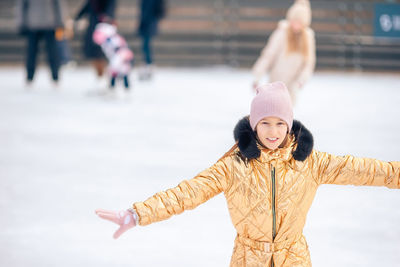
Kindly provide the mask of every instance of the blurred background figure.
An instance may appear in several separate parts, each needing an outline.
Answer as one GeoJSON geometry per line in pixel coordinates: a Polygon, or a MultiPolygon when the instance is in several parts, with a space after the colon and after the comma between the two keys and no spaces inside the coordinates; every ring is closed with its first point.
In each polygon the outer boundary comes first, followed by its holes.
{"type": "Polygon", "coordinates": [[[163,18],[166,12],[165,8],[165,0],[140,0],[140,19],[138,33],[142,40],[142,45],[143,59],[145,64],[139,73],[139,80],[150,80],[152,77],[152,66],[153,60],[151,42],[153,37],[157,34],[158,28],[158,24],[159,20],[163,18]]]}
{"type": "Polygon", "coordinates": [[[125,92],[129,92],[130,87],[129,82],[129,75],[133,64],[134,54],[129,48],[125,39],[121,35],[117,33],[117,27],[108,23],[99,23],[96,27],[93,35],[93,39],[96,44],[100,45],[102,49],[108,60],[108,70],[110,79],[110,83],[109,85],[111,89],[110,94],[116,96],[117,92],[115,89],[116,80],[123,80],[125,92]]]}
{"type": "Polygon", "coordinates": [[[63,31],[63,9],[61,0],[18,0],[17,5],[17,26],[20,34],[26,37],[27,41],[26,59],[25,63],[27,76],[26,77],[26,84],[28,88],[31,87],[34,78],[37,62],[39,43],[41,39],[44,39],[46,46],[47,58],[51,71],[52,79],[54,83],[54,86],[58,86],[60,61],[56,41],[56,31],[63,31]]]}
{"type": "Polygon", "coordinates": [[[287,86],[291,95],[293,104],[295,104],[297,91],[303,87],[305,83],[314,72],[316,55],[314,31],[310,28],[311,18],[311,10],[309,1],[303,0],[297,0],[289,9],[286,16],[286,20],[280,21],[276,30],[271,35],[266,46],[257,60],[252,69],[254,77],[253,88],[255,89],[265,74],[268,73],[270,82],[277,81],[283,81],[287,86]]]}
{"type": "Polygon", "coordinates": [[[100,46],[94,43],[92,36],[96,26],[98,23],[103,22],[114,23],[115,20],[116,0],[87,0],[86,2],[75,17],[75,21],[81,20],[80,19],[85,16],[89,16],[88,17],[89,22],[84,35],[83,46],[83,52],[86,59],[90,60],[92,65],[95,69],[98,80],[98,85],[97,83],[96,89],[104,89],[107,85],[107,79],[103,79],[104,72],[107,65],[107,62],[100,46]]]}

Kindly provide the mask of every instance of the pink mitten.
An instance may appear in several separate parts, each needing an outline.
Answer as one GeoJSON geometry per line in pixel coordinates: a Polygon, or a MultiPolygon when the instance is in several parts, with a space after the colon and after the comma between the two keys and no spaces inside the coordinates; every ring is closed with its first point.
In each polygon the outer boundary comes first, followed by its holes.
{"type": "Polygon", "coordinates": [[[95,212],[100,218],[108,220],[113,222],[119,225],[120,226],[118,230],[114,233],[113,237],[116,239],[122,234],[126,231],[135,226],[136,226],[137,222],[137,217],[136,213],[129,210],[115,211],[110,211],[101,209],[97,209],[95,212]]]}

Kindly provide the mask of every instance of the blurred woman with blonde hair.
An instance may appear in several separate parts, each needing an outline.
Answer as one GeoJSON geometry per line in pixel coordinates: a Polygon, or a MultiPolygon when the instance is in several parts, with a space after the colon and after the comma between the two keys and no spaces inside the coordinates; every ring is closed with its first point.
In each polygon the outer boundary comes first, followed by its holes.
{"type": "Polygon", "coordinates": [[[303,0],[297,0],[287,11],[286,19],[279,22],[277,27],[271,35],[266,46],[262,51],[261,54],[254,65],[252,70],[254,78],[253,84],[253,88],[257,87],[264,75],[268,73],[270,82],[279,81],[283,81],[288,87],[292,100],[295,104],[297,91],[303,87],[305,83],[314,72],[315,64],[315,42],[314,31],[310,28],[311,18],[311,10],[309,1],[303,0]]]}

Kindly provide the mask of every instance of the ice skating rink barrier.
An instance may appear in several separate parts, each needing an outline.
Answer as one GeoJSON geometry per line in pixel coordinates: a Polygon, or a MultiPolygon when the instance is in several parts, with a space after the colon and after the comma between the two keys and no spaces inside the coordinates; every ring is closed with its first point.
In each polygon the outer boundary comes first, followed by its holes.
{"type": "MultiPolygon", "coordinates": [[[[248,67],[253,64],[279,20],[284,18],[287,9],[293,1],[226,0],[169,0],[167,4],[167,15],[160,25],[160,33],[154,43],[154,53],[157,64],[165,66],[192,66],[225,65],[237,67],[248,67]]],[[[373,36],[374,1],[364,1],[311,1],[313,14],[311,27],[316,31],[317,55],[317,69],[387,70],[391,71],[400,70],[400,38],[377,38],[373,36]]],[[[24,53],[24,41],[16,33],[14,17],[14,0],[1,0],[0,5],[0,63],[7,63],[22,62],[24,53]]],[[[119,5],[117,11],[117,20],[120,30],[127,39],[137,56],[141,57],[140,40],[135,34],[138,17],[138,0],[118,0],[119,5]]],[[[83,32],[77,32],[74,38],[71,42],[74,58],[80,62],[84,62],[81,51],[81,43],[83,32]]],[[[75,14],[82,4],[82,0],[66,0],[69,14],[75,14]]]]}

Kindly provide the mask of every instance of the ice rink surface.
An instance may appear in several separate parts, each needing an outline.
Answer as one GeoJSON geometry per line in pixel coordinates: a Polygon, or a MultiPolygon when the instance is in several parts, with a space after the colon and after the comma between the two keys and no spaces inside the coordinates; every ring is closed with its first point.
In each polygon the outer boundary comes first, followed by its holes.
{"type": "MultiPolygon", "coordinates": [[[[10,267],[45,266],[125,266],[146,267],[229,266],[235,235],[223,195],[219,195],[194,210],[153,225],[132,229],[117,240],[111,239],[116,226],[95,216],[94,208],[125,209],[133,202],[145,199],[158,191],[172,187],[184,179],[189,179],[212,164],[233,145],[233,129],[237,121],[248,113],[252,96],[250,71],[225,68],[202,68],[198,69],[158,68],[153,82],[138,82],[134,71],[131,76],[134,87],[130,99],[109,99],[86,95],[95,85],[94,72],[88,68],[69,69],[63,72],[60,88],[54,90],[49,82],[47,69],[39,69],[33,89],[24,90],[24,71],[17,67],[0,67],[0,266],[10,267]]],[[[389,161],[400,161],[400,76],[393,74],[330,72],[317,72],[299,95],[295,115],[314,135],[316,149],[339,155],[349,154],[389,161]]],[[[319,267],[347,266],[351,267],[400,266],[400,191],[383,188],[323,185],[319,189],[309,214],[304,232],[310,248],[313,265],[319,267]]]]}

